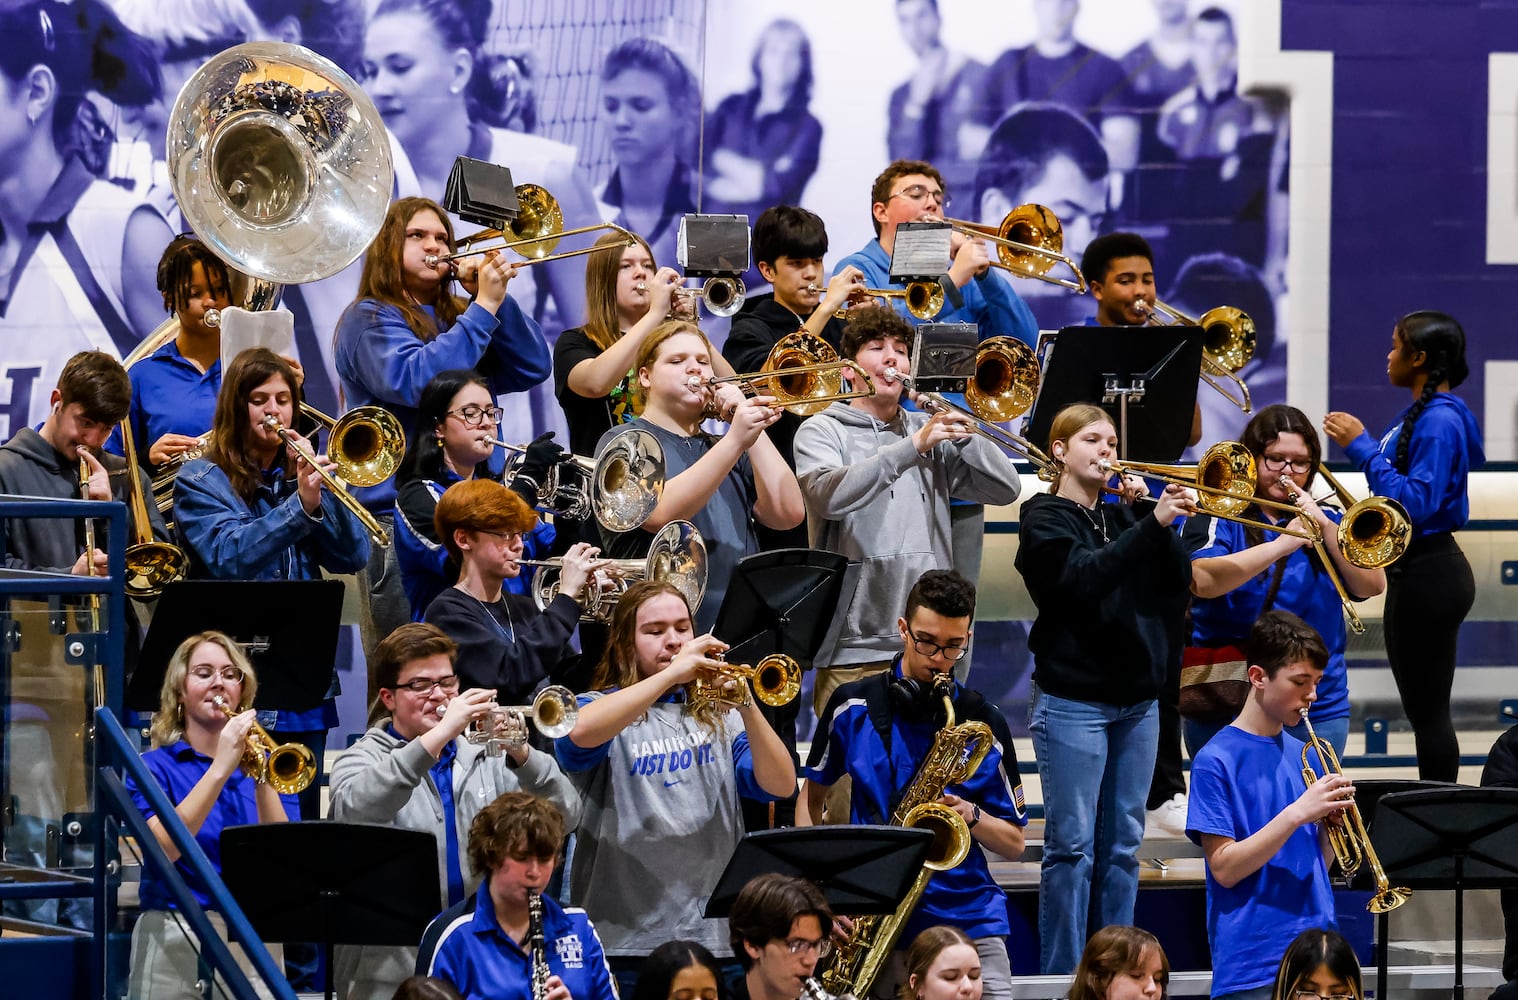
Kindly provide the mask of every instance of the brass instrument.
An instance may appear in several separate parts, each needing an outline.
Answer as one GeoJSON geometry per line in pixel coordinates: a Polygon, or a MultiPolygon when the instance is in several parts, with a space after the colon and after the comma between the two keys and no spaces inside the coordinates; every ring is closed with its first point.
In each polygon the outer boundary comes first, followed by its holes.
{"type": "Polygon", "coordinates": [[[492,705],[488,716],[471,721],[465,737],[467,742],[485,745],[487,756],[500,757],[509,747],[520,747],[527,742],[526,720],[530,718],[535,728],[544,736],[555,739],[566,735],[573,729],[578,717],[578,707],[573,692],[560,685],[550,685],[537,694],[530,706],[504,706],[492,705]]]}
{"type": "Polygon", "coordinates": [[[126,492],[133,540],[125,552],[126,570],[125,593],[140,600],[158,596],[166,584],[185,579],[189,568],[189,558],[183,549],[167,542],[158,541],[153,538],[131,425],[129,417],[120,424],[126,463],[126,492]]]}
{"type": "Polygon", "coordinates": [[[1158,300],[1152,305],[1140,298],[1133,307],[1146,316],[1146,324],[1194,326],[1203,328],[1203,353],[1201,379],[1246,413],[1252,413],[1252,401],[1247,384],[1235,374],[1253,358],[1256,344],[1256,329],[1253,319],[1235,307],[1222,306],[1209,310],[1197,320],[1158,300]],[[1225,378],[1237,386],[1240,395],[1236,396],[1217,378],[1225,378]],[[1173,318],[1171,323],[1160,322],[1157,317],[1161,312],[1173,318]]]}
{"type": "MultiPolygon", "coordinates": [[[[575,598],[582,608],[581,620],[609,621],[621,594],[631,582],[643,579],[664,581],[675,587],[685,598],[692,612],[699,607],[705,591],[707,578],[707,558],[705,542],[697,528],[688,521],[676,520],[668,523],[654,535],[648,555],[642,559],[604,560],[613,587],[604,593],[594,578],[588,581],[585,590],[575,598]]],[[[532,582],[533,599],[541,611],[559,594],[559,577],[563,564],[562,556],[543,560],[519,559],[518,564],[542,567],[547,571],[536,574],[532,582]]]]}
{"type": "Polygon", "coordinates": [[[1393,563],[1403,555],[1411,541],[1412,527],[1409,515],[1401,504],[1394,499],[1372,495],[1357,502],[1323,463],[1319,463],[1318,472],[1335,493],[1345,510],[1338,529],[1338,542],[1342,551],[1356,553],[1355,564],[1364,568],[1382,568],[1393,563]]]}
{"type": "Polygon", "coordinates": [[[172,511],[174,486],[182,466],[193,460],[203,457],[209,444],[210,434],[209,431],[199,437],[195,446],[173,456],[161,466],[155,474],[151,484],[155,505],[168,524],[172,523],[170,515],[172,511]]]}
{"type": "MultiPolygon", "coordinates": [[[[1029,461],[1036,469],[1040,478],[1052,481],[1055,470],[1054,463],[1043,451],[1020,435],[999,425],[1020,415],[1030,407],[1037,394],[1039,369],[1030,347],[1011,337],[994,337],[980,343],[975,360],[976,372],[965,387],[966,406],[960,406],[938,393],[925,392],[916,394],[916,403],[927,412],[954,412],[969,418],[975,425],[976,432],[1029,461]]],[[[908,390],[912,390],[912,377],[888,367],[884,376],[889,380],[901,382],[908,390]]]]}
{"type": "Polygon", "coordinates": [[[695,304],[698,299],[712,315],[720,317],[732,316],[740,310],[746,299],[746,286],[740,276],[714,276],[707,279],[700,288],[679,286],[672,290],[673,300],[668,314],[669,318],[677,318],[678,310],[674,300],[683,299],[692,318],[697,314],[695,304]]]}
{"type": "Polygon", "coordinates": [[[329,428],[327,454],[346,483],[361,487],[375,486],[394,475],[405,455],[405,433],[398,419],[389,411],[377,405],[356,407],[334,418],[303,402],[299,405],[301,412],[329,428]]]}
{"type": "Polygon", "coordinates": [[[325,469],[307,447],[297,441],[294,435],[271,413],[264,417],[262,422],[316,471],[333,496],[361,522],[375,543],[383,547],[390,545],[390,540],[384,528],[378,521],[347,489],[343,482],[325,469]]]}
{"type": "Polygon", "coordinates": [[[993,733],[986,723],[973,721],[957,724],[952,701],[952,678],[945,673],[934,676],[932,694],[943,699],[947,719],[891,816],[890,825],[928,829],[934,833],[933,846],[922,870],[893,915],[856,917],[850,939],[836,950],[834,962],[820,978],[827,991],[865,996],[890,956],[902,928],[916,906],[933,872],[952,869],[962,863],[972,845],[970,830],[956,811],[937,802],[948,786],[965,781],[974,774],[993,746],[993,733]]]}
{"type": "Polygon", "coordinates": [[[944,219],[956,232],[974,239],[986,239],[997,246],[997,260],[992,263],[1015,276],[1043,281],[1084,294],[1087,290],[1086,280],[1073,259],[1062,253],[1063,245],[1062,225],[1056,214],[1043,205],[1028,203],[1012,209],[996,227],[954,219],[944,219]],[[1074,275],[1073,279],[1052,278],[1047,274],[1055,265],[1063,263],[1074,275]]]}
{"type": "MultiPolygon", "coordinates": [[[[303,744],[293,742],[276,745],[265,729],[255,722],[248,734],[242,761],[242,769],[260,783],[269,783],[279,794],[297,794],[305,790],[316,777],[316,763],[312,751],[303,744]]],[[[230,718],[240,713],[220,695],[216,695],[212,701],[230,718]]]]}
{"type": "MultiPolygon", "coordinates": [[[[633,531],[651,516],[661,497],[665,479],[663,450],[657,438],[645,430],[630,428],[618,434],[606,445],[598,459],[572,455],[550,468],[538,491],[538,504],[559,516],[582,521],[594,514],[598,522],[610,532],[633,531]]],[[[527,446],[487,437],[482,439],[506,450],[525,454],[527,446]]]]}
{"type": "MultiPolygon", "coordinates": [[[[1357,805],[1352,804],[1343,813],[1342,825],[1326,824],[1326,834],[1345,879],[1352,878],[1364,863],[1369,863],[1377,890],[1367,904],[1367,910],[1377,914],[1389,912],[1399,907],[1411,897],[1411,891],[1403,887],[1392,887],[1372,844],[1368,831],[1357,805]]],[[[1309,753],[1315,751],[1324,768],[1323,778],[1331,774],[1343,775],[1343,770],[1336,753],[1328,742],[1317,737],[1310,722],[1308,709],[1303,709],[1300,716],[1309,736],[1301,752],[1302,772],[1305,784],[1311,787],[1321,777],[1310,763],[1309,753]]]]}
{"type": "Polygon", "coordinates": [[[855,362],[839,359],[835,350],[824,340],[804,330],[799,330],[777,341],[758,372],[708,378],[704,382],[694,375],[690,381],[692,389],[736,382],[747,392],[774,396],[777,401],[774,405],[801,416],[810,416],[821,412],[834,401],[873,396],[876,390],[865,372],[855,362]],[[841,375],[846,369],[853,374],[853,389],[844,389],[841,375]]]}
{"type": "MultiPolygon", "coordinates": [[[[1339,596],[1351,630],[1356,634],[1364,634],[1365,628],[1327,550],[1320,524],[1299,506],[1300,495],[1291,479],[1282,477],[1281,483],[1293,497],[1293,502],[1283,503],[1256,496],[1257,468],[1254,457],[1247,447],[1236,441],[1224,441],[1210,447],[1196,466],[1125,462],[1104,462],[1103,467],[1115,473],[1131,472],[1195,490],[1198,495],[1197,505],[1205,513],[1266,531],[1307,539],[1317,553],[1339,596]],[[1242,516],[1251,505],[1281,511],[1298,519],[1303,528],[1292,528],[1289,521],[1277,524],[1242,516]]],[[[1341,523],[1339,538],[1341,551],[1349,563],[1361,568],[1369,568],[1378,554],[1373,548],[1360,545],[1351,534],[1346,534],[1341,523]]]]}
{"type": "MultiPolygon", "coordinates": [[[[867,296],[889,300],[899,298],[904,300],[908,312],[915,318],[922,320],[932,319],[942,311],[945,300],[945,291],[938,281],[919,280],[910,282],[902,289],[872,289],[860,284],[851,291],[851,298],[867,296]]],[[[835,316],[840,319],[848,319],[851,311],[847,305],[835,311],[835,316]]],[[[825,293],[828,287],[811,284],[807,287],[813,292],[825,293]]]]}
{"type": "Polygon", "coordinates": [[[556,198],[543,187],[533,184],[519,184],[514,187],[519,207],[517,216],[507,222],[504,228],[487,228],[456,241],[462,249],[449,254],[424,256],[423,263],[429,267],[463,258],[478,256],[490,251],[511,250],[526,258],[517,265],[528,266],[585,255],[604,249],[632,246],[638,239],[631,233],[612,222],[564,230],[562,211],[556,198]],[[571,251],[552,253],[558,243],[565,237],[604,230],[622,234],[621,242],[599,243],[571,251]],[[476,245],[487,240],[504,238],[508,233],[518,238],[487,248],[476,245]]]}
{"type": "Polygon", "coordinates": [[[788,704],[799,695],[801,683],[801,666],[792,656],[777,652],[761,658],[756,665],[722,664],[720,669],[698,675],[689,686],[687,700],[692,709],[705,703],[724,704],[743,707],[749,704],[749,686],[759,702],[772,707],[788,704]],[[728,690],[728,682],[738,682],[740,691],[736,695],[728,690]]]}
{"type": "MultiPolygon", "coordinates": [[[[89,721],[87,725],[93,730],[94,712],[106,704],[107,692],[104,666],[99,655],[92,655],[88,697],[89,721]]],[[[94,556],[96,549],[96,539],[93,518],[84,518],[85,576],[95,577],[94,556]]],[[[97,634],[102,631],[101,596],[97,593],[86,594],[87,627],[90,633],[97,634]]],[[[81,456],[79,463],[81,498],[86,501],[90,500],[89,479],[90,471],[86,460],[81,456]]]]}

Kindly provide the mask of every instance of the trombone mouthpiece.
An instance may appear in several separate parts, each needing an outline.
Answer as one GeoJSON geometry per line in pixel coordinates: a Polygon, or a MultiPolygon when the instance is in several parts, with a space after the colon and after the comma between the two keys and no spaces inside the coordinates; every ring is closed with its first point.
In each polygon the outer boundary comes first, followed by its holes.
{"type": "Polygon", "coordinates": [[[692,375],[685,382],[692,392],[701,390],[704,386],[703,380],[698,376],[692,375]]]}
{"type": "Polygon", "coordinates": [[[423,256],[423,264],[430,268],[434,268],[443,261],[439,255],[429,254],[423,256]]]}
{"type": "Polygon", "coordinates": [[[1152,312],[1152,308],[1146,300],[1142,299],[1137,299],[1133,304],[1132,308],[1141,315],[1149,316],[1152,312]]]}
{"type": "Polygon", "coordinates": [[[908,377],[903,375],[893,366],[888,366],[884,372],[884,378],[888,381],[899,381],[906,382],[908,377]]]}

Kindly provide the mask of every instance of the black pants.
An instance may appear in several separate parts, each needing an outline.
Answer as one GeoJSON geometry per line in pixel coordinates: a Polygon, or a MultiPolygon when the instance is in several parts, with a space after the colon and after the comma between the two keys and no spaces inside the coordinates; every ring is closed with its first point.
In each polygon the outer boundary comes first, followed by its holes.
{"type": "Polygon", "coordinates": [[[1153,810],[1177,795],[1186,793],[1182,759],[1182,729],[1179,708],[1180,661],[1178,656],[1172,658],[1158,701],[1159,735],[1155,764],[1146,809],[1153,810]]]}
{"type": "Polygon", "coordinates": [[[1452,535],[1443,532],[1415,539],[1401,559],[1387,570],[1388,585],[1384,614],[1385,647],[1405,714],[1414,731],[1420,779],[1454,782],[1458,779],[1459,749],[1450,709],[1458,630],[1474,603],[1475,587],[1471,567],[1452,535]]]}

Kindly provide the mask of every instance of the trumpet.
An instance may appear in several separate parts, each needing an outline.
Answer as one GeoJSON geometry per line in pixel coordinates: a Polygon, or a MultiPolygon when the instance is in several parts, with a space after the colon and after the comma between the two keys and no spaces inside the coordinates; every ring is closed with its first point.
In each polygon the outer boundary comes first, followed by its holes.
{"type": "Polygon", "coordinates": [[[825,341],[803,329],[781,339],[773,348],[758,372],[702,379],[694,375],[687,381],[693,391],[735,382],[747,392],[776,396],[775,406],[804,417],[819,413],[834,401],[874,396],[875,388],[862,368],[850,360],[840,360],[832,347],[825,341]],[[852,373],[852,388],[843,388],[842,375],[845,370],[852,373]]]}
{"type": "MultiPolygon", "coordinates": [[[[688,521],[676,520],[668,523],[654,535],[648,555],[642,559],[623,559],[605,560],[604,568],[613,586],[605,593],[593,577],[576,599],[582,608],[581,620],[609,621],[618,601],[630,582],[642,579],[666,581],[680,591],[693,611],[699,607],[705,591],[707,578],[707,556],[705,543],[698,529],[688,521]]],[[[543,560],[519,559],[517,564],[541,567],[549,571],[536,574],[532,582],[534,602],[541,611],[560,593],[559,577],[563,564],[561,556],[543,560]]]]}
{"type": "Polygon", "coordinates": [[[676,300],[684,299],[689,312],[694,317],[696,310],[695,304],[698,299],[713,316],[728,317],[739,311],[746,300],[746,286],[740,276],[712,276],[699,288],[681,286],[674,289],[669,317],[674,318],[677,314],[676,300]]]}
{"type": "Polygon", "coordinates": [[[754,697],[763,704],[774,707],[790,703],[799,694],[801,683],[801,667],[792,656],[777,652],[764,657],[755,665],[728,664],[724,661],[719,669],[695,678],[688,689],[687,700],[692,709],[705,704],[718,704],[745,707],[750,704],[749,691],[751,686],[754,697]],[[734,681],[737,688],[736,693],[730,688],[734,681]]]}
{"type": "MultiPolygon", "coordinates": [[[[276,745],[265,729],[255,722],[248,734],[242,761],[242,769],[260,783],[269,783],[280,794],[297,794],[309,787],[316,775],[316,763],[312,751],[303,744],[293,742],[276,745]]],[[[240,713],[219,694],[213,700],[215,705],[230,718],[240,713]]]]}
{"type": "Polygon", "coordinates": [[[958,219],[944,219],[955,231],[973,239],[985,239],[997,245],[997,260],[992,263],[1017,277],[1029,278],[1057,285],[1084,294],[1087,290],[1087,282],[1073,259],[1063,254],[1062,224],[1054,212],[1042,205],[1030,203],[1012,209],[998,226],[981,225],[958,219]],[[1050,277],[1048,273],[1057,264],[1065,264],[1074,276],[1070,279],[1050,277]]]}
{"type": "MultiPolygon", "coordinates": [[[[959,406],[938,393],[925,392],[916,394],[916,403],[928,412],[953,412],[966,417],[974,423],[976,432],[1029,461],[1042,479],[1052,481],[1056,469],[1053,461],[1039,448],[1017,433],[1000,426],[1000,422],[1013,419],[1028,409],[1036,396],[1039,376],[1037,363],[1028,345],[1009,337],[995,337],[982,342],[976,353],[976,373],[966,386],[966,406],[959,406]]],[[[908,390],[912,389],[913,378],[889,366],[884,373],[887,380],[901,382],[908,390]]]]}
{"type": "Polygon", "coordinates": [[[1146,317],[1145,325],[1196,326],[1203,328],[1203,354],[1201,379],[1246,413],[1252,413],[1252,401],[1247,384],[1235,374],[1252,359],[1256,344],[1256,329],[1253,319],[1235,307],[1217,307],[1206,312],[1199,319],[1191,317],[1159,300],[1152,304],[1140,298],[1134,304],[1134,309],[1146,317]],[[1239,395],[1235,396],[1218,378],[1228,379],[1238,387],[1239,395]],[[1167,323],[1156,319],[1161,312],[1173,320],[1167,323]]]}
{"type": "Polygon", "coordinates": [[[298,442],[295,436],[273,414],[267,414],[263,419],[264,426],[275,433],[316,471],[333,496],[361,522],[375,543],[383,547],[390,545],[390,539],[384,528],[377,520],[347,489],[342,481],[326,470],[306,446],[298,442]]]}
{"type": "MultiPolygon", "coordinates": [[[[570,520],[585,520],[593,513],[599,523],[609,531],[622,532],[634,530],[650,517],[661,498],[665,478],[663,449],[656,437],[644,430],[633,428],[619,434],[609,442],[597,460],[573,455],[550,468],[538,491],[538,505],[570,520]]],[[[525,454],[528,446],[486,437],[480,439],[507,450],[525,454]]]]}
{"type": "Polygon", "coordinates": [[[499,757],[509,748],[523,746],[528,740],[526,720],[530,718],[535,728],[544,736],[554,739],[567,735],[574,727],[579,712],[573,692],[560,685],[550,685],[539,692],[530,706],[490,706],[488,715],[471,721],[465,737],[467,742],[485,745],[487,756],[499,757]]]}
{"type": "Polygon", "coordinates": [[[514,187],[518,202],[518,214],[502,228],[486,228],[457,242],[463,249],[444,255],[424,255],[423,262],[428,268],[490,251],[511,250],[525,258],[517,265],[528,266],[589,254],[606,248],[632,246],[638,238],[625,229],[612,223],[606,223],[564,230],[562,211],[556,198],[543,187],[533,184],[521,184],[514,187]],[[563,237],[604,230],[621,234],[621,242],[595,244],[589,247],[558,253],[552,252],[563,237]],[[508,233],[517,238],[485,249],[476,245],[490,239],[504,239],[508,233]]]}
{"type": "MultiPolygon", "coordinates": [[[[945,298],[943,286],[938,281],[918,280],[910,282],[902,289],[871,289],[861,284],[851,291],[851,298],[858,296],[868,296],[889,300],[899,298],[903,300],[908,311],[916,319],[927,320],[937,316],[943,309],[945,298]]],[[[848,319],[850,309],[846,306],[834,312],[839,319],[848,319]]],[[[810,284],[808,290],[819,293],[826,293],[827,287],[810,284]]]]}
{"type": "MultiPolygon", "coordinates": [[[[1369,864],[1377,890],[1366,905],[1371,913],[1386,913],[1399,907],[1411,897],[1411,891],[1404,887],[1392,887],[1372,844],[1368,831],[1357,805],[1352,804],[1343,812],[1343,826],[1328,824],[1325,831],[1345,879],[1352,878],[1365,862],[1369,864]]],[[[1330,744],[1316,736],[1309,719],[1309,709],[1302,709],[1301,718],[1309,736],[1301,752],[1302,772],[1305,784],[1310,787],[1321,777],[1309,761],[1309,753],[1315,751],[1324,769],[1321,778],[1332,774],[1343,775],[1343,770],[1336,753],[1330,744]]]]}

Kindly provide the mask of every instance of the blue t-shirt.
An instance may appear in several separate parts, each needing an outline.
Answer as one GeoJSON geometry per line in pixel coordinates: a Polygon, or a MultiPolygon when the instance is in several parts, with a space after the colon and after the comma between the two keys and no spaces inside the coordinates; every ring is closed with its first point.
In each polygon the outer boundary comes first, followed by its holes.
{"type": "MultiPolygon", "coordinates": [[[[1288,557],[1273,607],[1294,613],[1318,631],[1330,652],[1311,715],[1314,721],[1349,717],[1350,709],[1347,690],[1346,633],[1342,604],[1332,580],[1311,547],[1296,550],[1288,557]]],[[[1192,645],[1210,647],[1242,644],[1262,610],[1275,569],[1273,565],[1227,594],[1214,598],[1195,598],[1191,604],[1192,645]]],[[[1182,533],[1193,560],[1231,555],[1248,549],[1244,524],[1207,515],[1189,518],[1182,533]]],[[[1342,518],[1341,511],[1324,507],[1325,514],[1337,524],[1342,518]]],[[[1258,510],[1249,512],[1251,517],[1260,517],[1258,510]]]]}
{"type": "MultiPolygon", "coordinates": [[[[1209,867],[1206,879],[1208,933],[1213,961],[1212,997],[1272,985],[1282,953],[1303,929],[1336,927],[1333,897],[1315,823],[1299,827],[1263,867],[1228,889],[1216,881],[1209,867]]],[[[1300,767],[1303,743],[1283,731],[1272,738],[1253,735],[1235,726],[1227,726],[1204,746],[1193,763],[1186,833],[1198,845],[1205,833],[1242,841],[1259,831],[1306,790],[1300,767]]]]}
{"type": "MultiPolygon", "coordinates": [[[[487,876],[474,895],[435,918],[424,935],[418,955],[417,974],[434,976],[447,981],[470,1000],[531,1000],[531,965],[530,942],[519,944],[502,930],[496,919],[487,876]]],[[[593,925],[582,909],[564,909],[547,894],[542,894],[544,949],[550,975],[558,975],[575,1000],[618,1000],[604,953],[593,925]]]]}
{"type": "MultiPolygon", "coordinates": [[[[180,353],[176,341],[171,340],[130,369],[131,399],[129,418],[140,463],[147,465],[150,446],[167,432],[197,437],[210,432],[222,379],[222,366],[219,357],[204,373],[180,353]]],[[[111,435],[104,449],[115,454],[125,454],[120,426],[111,435]]]]}
{"type": "MultiPolygon", "coordinates": [[[[220,835],[226,827],[259,823],[256,795],[258,783],[238,769],[230,776],[195,836],[213,868],[220,873],[220,835]]],[[[143,754],[141,760],[174,805],[181,803],[209,770],[213,759],[199,753],[183,739],[170,746],[153,749],[143,754]]],[[[139,890],[142,909],[158,910],[177,909],[162,878],[153,866],[144,866],[139,890]]],[[[181,857],[174,865],[201,907],[211,907],[208,889],[181,857]]],[[[149,820],[156,815],[147,798],[130,776],[125,776],[125,783],[138,810],[149,820]]],[[[297,795],[280,795],[287,816],[293,820],[300,819],[297,795]]]]}
{"type": "MultiPolygon", "coordinates": [[[[931,717],[909,720],[893,710],[890,747],[886,746],[871,720],[866,700],[868,685],[884,683],[884,674],[843,685],[832,696],[821,720],[823,725],[802,774],[807,780],[830,786],[845,774],[852,775],[851,823],[889,823],[894,799],[910,784],[940,727],[931,717]]],[[[952,870],[934,873],[898,941],[903,948],[923,929],[939,923],[959,927],[972,938],[1010,934],[1005,895],[991,876],[985,853],[973,845],[965,861],[952,870]]],[[[947,787],[946,792],[978,804],[985,813],[1023,827],[1027,821],[1016,758],[1004,721],[993,727],[993,746],[975,773],[965,782],[947,787]]],[[[957,705],[962,688],[956,683],[953,692],[957,705]]],[[[890,673],[901,677],[899,659],[890,673]]]]}

